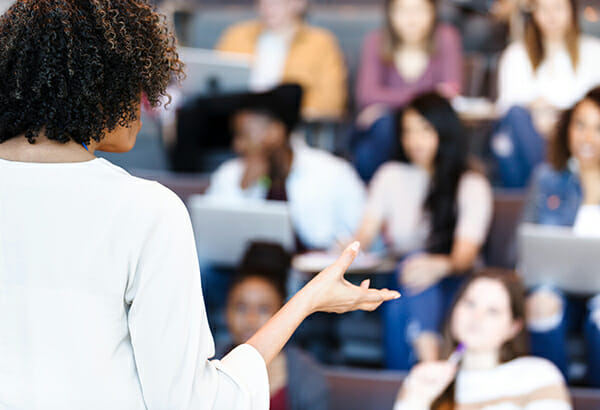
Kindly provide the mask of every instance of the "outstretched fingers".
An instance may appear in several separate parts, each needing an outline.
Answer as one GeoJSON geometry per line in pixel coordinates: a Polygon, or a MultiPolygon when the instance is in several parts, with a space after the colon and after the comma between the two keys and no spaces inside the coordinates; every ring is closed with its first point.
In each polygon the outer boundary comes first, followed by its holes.
{"type": "Polygon", "coordinates": [[[337,273],[341,276],[343,276],[353,262],[357,255],[359,251],[360,247],[360,242],[354,242],[346,248],[340,257],[335,263],[332,267],[336,269],[337,273]]]}
{"type": "Polygon", "coordinates": [[[378,289],[370,289],[363,286],[366,281],[363,282],[360,287],[359,291],[360,293],[358,299],[357,307],[362,310],[366,310],[370,311],[374,310],[378,307],[384,302],[400,298],[401,296],[399,292],[386,289],[376,290],[378,289]]]}

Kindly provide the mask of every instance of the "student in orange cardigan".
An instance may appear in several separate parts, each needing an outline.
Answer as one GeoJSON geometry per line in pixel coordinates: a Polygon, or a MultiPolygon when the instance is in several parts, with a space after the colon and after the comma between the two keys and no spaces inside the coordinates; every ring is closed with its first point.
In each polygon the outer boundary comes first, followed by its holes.
{"type": "Polygon", "coordinates": [[[217,50],[249,54],[253,56],[253,68],[251,76],[251,88],[260,91],[271,88],[281,83],[299,83],[303,88],[304,94],[302,106],[302,113],[305,118],[340,118],[343,114],[346,106],[347,90],[347,72],[342,53],[334,36],[326,30],[308,25],[304,20],[307,7],[307,0],[257,0],[259,19],[236,24],[226,30],[217,45],[217,50]]]}

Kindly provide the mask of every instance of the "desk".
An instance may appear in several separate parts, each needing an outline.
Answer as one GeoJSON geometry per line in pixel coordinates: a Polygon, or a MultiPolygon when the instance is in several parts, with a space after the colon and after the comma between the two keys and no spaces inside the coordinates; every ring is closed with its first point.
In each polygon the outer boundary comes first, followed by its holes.
{"type": "MultiPolygon", "coordinates": [[[[367,253],[361,253],[355,260],[346,273],[352,275],[388,274],[396,271],[396,262],[393,258],[386,256],[382,257],[379,255],[367,253]]],[[[297,272],[308,275],[314,275],[325,269],[336,261],[340,255],[323,252],[308,252],[308,253],[296,255],[292,260],[292,269],[297,272]]]]}

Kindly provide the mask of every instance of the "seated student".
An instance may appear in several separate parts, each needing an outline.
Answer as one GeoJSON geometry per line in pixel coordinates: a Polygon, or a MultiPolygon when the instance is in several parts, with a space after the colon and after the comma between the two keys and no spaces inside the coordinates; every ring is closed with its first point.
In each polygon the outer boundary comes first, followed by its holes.
{"type": "MultiPolygon", "coordinates": [[[[551,225],[573,226],[575,232],[584,235],[600,236],[600,86],[587,93],[585,98],[564,114],[558,126],[558,131],[550,145],[550,164],[541,165],[534,174],[525,207],[523,222],[551,225]]],[[[586,312],[584,331],[587,349],[588,383],[600,387],[600,295],[583,299],[564,295],[548,286],[533,292],[528,301],[529,315],[529,326],[532,337],[532,352],[553,361],[566,375],[568,367],[566,340],[569,329],[581,329],[581,323],[573,323],[575,317],[570,313],[578,310],[586,312]]]]}
{"type": "Polygon", "coordinates": [[[340,118],[345,112],[347,94],[346,90],[347,73],[343,55],[334,36],[324,29],[311,26],[304,21],[308,0],[256,0],[260,20],[240,23],[229,28],[222,36],[217,46],[217,50],[249,54],[253,56],[253,68],[251,76],[251,87],[257,91],[263,91],[282,83],[299,83],[304,89],[302,113],[305,118],[340,118]]]}
{"type": "MultiPolygon", "coordinates": [[[[233,280],[227,299],[226,312],[226,319],[232,343],[229,349],[247,340],[283,306],[286,298],[285,281],[290,265],[290,258],[280,246],[263,243],[253,243],[247,251],[239,273],[233,280]]],[[[271,397],[270,410],[328,410],[329,393],[326,379],[321,369],[309,356],[296,348],[288,347],[276,357],[267,368],[271,397]]]]}
{"type": "Polygon", "coordinates": [[[454,27],[437,22],[435,4],[434,0],[385,0],[385,24],[382,29],[369,34],[364,42],[356,87],[356,99],[360,112],[357,118],[357,130],[354,136],[353,150],[359,172],[366,180],[370,179],[376,168],[383,162],[391,158],[389,150],[395,140],[394,131],[390,127],[389,110],[403,107],[418,95],[427,92],[437,91],[450,98],[460,93],[462,85],[462,48],[460,36],[454,27]],[[378,124],[379,119],[384,124],[378,124]]]}
{"type": "Polygon", "coordinates": [[[469,164],[463,129],[456,113],[447,100],[437,94],[425,94],[412,101],[398,116],[398,126],[400,130],[400,159],[382,165],[371,182],[365,214],[355,238],[363,243],[363,249],[368,249],[379,234],[383,233],[385,242],[392,253],[405,258],[399,270],[398,280],[404,295],[403,303],[391,303],[385,308],[386,352],[388,367],[408,368],[407,353],[400,350],[399,340],[410,339],[420,360],[435,360],[438,356],[438,332],[445,309],[462,277],[454,274],[469,271],[475,263],[487,235],[492,213],[492,191],[486,177],[469,164]],[[403,324],[407,319],[410,325],[403,324]]]}
{"type": "Polygon", "coordinates": [[[404,382],[393,410],[452,409],[522,409],[567,410],[571,409],[569,393],[561,374],[552,363],[543,359],[526,356],[527,335],[524,330],[525,312],[524,300],[525,294],[518,277],[513,273],[500,270],[488,269],[473,277],[460,292],[451,310],[444,334],[445,357],[450,360],[422,363],[413,368],[404,382]],[[454,351],[459,353],[449,355],[454,351]]]}
{"type": "Polygon", "coordinates": [[[600,81],[600,40],[580,34],[577,16],[576,0],[532,0],[532,16],[526,28],[524,41],[515,42],[506,49],[499,62],[498,107],[506,112],[493,134],[491,147],[498,164],[500,183],[505,187],[525,187],[533,169],[545,159],[546,140],[555,125],[559,110],[568,108],[600,81]]]}
{"type": "Polygon", "coordinates": [[[228,200],[241,200],[245,198],[284,200],[288,202],[293,226],[296,232],[301,249],[330,249],[339,237],[347,236],[356,229],[362,215],[366,194],[363,184],[350,164],[324,151],[311,148],[300,142],[291,143],[290,135],[298,120],[298,113],[301,91],[298,86],[285,85],[265,93],[248,95],[233,116],[234,148],[239,157],[224,163],[212,175],[207,195],[228,200]]]}

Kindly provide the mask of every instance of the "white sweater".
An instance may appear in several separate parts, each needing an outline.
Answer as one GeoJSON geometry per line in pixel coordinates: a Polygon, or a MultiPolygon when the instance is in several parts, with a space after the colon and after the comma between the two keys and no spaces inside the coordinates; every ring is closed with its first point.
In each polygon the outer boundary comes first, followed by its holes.
{"type": "MultiPolygon", "coordinates": [[[[491,370],[479,371],[468,371],[460,370],[457,377],[455,387],[456,410],[571,410],[569,394],[561,374],[552,363],[544,359],[533,357],[522,357],[500,365],[491,370]]],[[[405,402],[397,402],[393,410],[425,410],[425,407],[405,402]]]]}
{"type": "Polygon", "coordinates": [[[220,362],[207,360],[214,354],[214,345],[205,314],[195,245],[187,210],[177,196],[159,184],[133,177],[101,158],[86,162],[63,164],[24,163],[0,160],[0,409],[120,410],[157,409],[229,409],[266,410],[270,400],[265,362],[255,349],[248,345],[242,345],[220,362]]]}
{"type": "Polygon", "coordinates": [[[563,109],[570,107],[581,98],[592,88],[600,84],[600,39],[586,36],[581,36],[579,42],[579,63],[576,70],[573,69],[570,57],[566,49],[555,53],[552,58],[544,60],[535,73],[532,66],[524,44],[520,42],[513,43],[502,54],[499,65],[498,91],[499,95],[498,104],[501,109],[506,110],[515,105],[527,105],[539,98],[543,98],[556,107],[563,109]]]}

